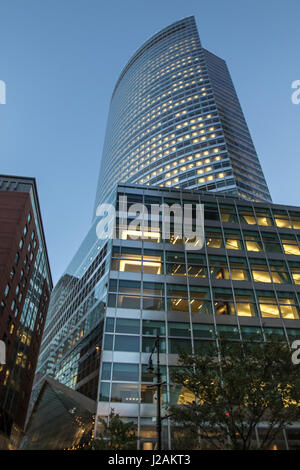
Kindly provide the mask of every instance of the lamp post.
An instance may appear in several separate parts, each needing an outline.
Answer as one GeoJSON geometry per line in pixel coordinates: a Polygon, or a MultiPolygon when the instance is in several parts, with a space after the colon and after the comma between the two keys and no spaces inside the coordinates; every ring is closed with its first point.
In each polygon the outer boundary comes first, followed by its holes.
{"type": "Polygon", "coordinates": [[[157,389],[157,409],[156,418],[157,440],[158,450],[161,451],[161,427],[162,429],[161,422],[161,386],[164,384],[161,382],[160,361],[160,337],[158,333],[156,339],[149,358],[148,365],[148,371],[152,374],[156,376],[157,381],[155,385],[157,389]],[[152,356],[155,350],[156,348],[157,354],[156,372],[154,374],[154,369],[153,365],[152,356]]]}

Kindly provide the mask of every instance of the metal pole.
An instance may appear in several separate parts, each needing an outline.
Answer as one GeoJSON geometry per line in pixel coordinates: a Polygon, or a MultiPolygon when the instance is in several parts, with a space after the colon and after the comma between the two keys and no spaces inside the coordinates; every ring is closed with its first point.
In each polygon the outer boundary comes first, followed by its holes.
{"type": "Polygon", "coordinates": [[[156,422],[157,428],[158,451],[161,451],[161,398],[161,383],[160,362],[160,338],[158,333],[156,342],[157,352],[157,374],[156,372],[157,380],[157,424],[156,422]]]}

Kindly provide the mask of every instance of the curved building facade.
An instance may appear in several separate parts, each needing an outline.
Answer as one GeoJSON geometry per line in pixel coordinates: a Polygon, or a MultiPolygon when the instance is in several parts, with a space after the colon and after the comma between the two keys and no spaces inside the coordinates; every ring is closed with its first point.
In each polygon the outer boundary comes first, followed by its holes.
{"type": "Polygon", "coordinates": [[[109,193],[117,183],[139,184],[190,189],[199,189],[230,194],[258,201],[271,199],[263,173],[225,61],[204,49],[201,45],[194,17],[188,17],[169,26],[152,37],[135,53],[123,70],[115,86],[111,101],[95,204],[95,208],[108,197],[109,193]]]}

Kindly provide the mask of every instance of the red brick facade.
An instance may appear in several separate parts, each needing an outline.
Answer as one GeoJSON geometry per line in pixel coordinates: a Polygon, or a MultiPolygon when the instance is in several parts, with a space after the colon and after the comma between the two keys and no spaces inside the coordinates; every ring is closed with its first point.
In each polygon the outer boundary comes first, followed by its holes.
{"type": "Polygon", "coordinates": [[[46,279],[39,271],[41,253],[37,261],[40,243],[29,192],[0,191],[0,339],[6,343],[6,364],[0,367],[0,431],[9,434],[12,422],[22,428],[25,421],[42,335],[50,297],[50,287],[46,279]],[[32,313],[30,317],[26,313],[30,306],[32,313]]]}

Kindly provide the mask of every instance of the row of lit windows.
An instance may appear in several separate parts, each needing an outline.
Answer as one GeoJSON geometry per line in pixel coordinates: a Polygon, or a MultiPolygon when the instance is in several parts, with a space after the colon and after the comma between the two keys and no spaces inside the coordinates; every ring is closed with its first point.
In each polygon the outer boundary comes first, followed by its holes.
{"type": "Polygon", "coordinates": [[[199,61],[199,58],[196,56],[192,57],[184,57],[176,61],[176,63],[170,64],[168,72],[162,72],[159,66],[157,73],[147,67],[143,68],[141,67],[137,69],[137,73],[135,78],[131,77],[131,79],[127,80],[127,84],[131,86],[134,90],[134,84],[138,85],[139,91],[143,90],[147,88],[152,84],[158,81],[162,78],[168,73],[174,72],[177,69],[182,68],[199,61]]]}
{"type": "Polygon", "coordinates": [[[165,286],[161,283],[143,282],[143,290],[141,281],[135,281],[111,280],[109,288],[111,292],[108,297],[108,307],[124,309],[138,309],[160,311],[187,312],[201,314],[212,314],[214,309],[216,315],[235,315],[247,317],[255,317],[260,316],[265,318],[299,319],[299,307],[294,292],[280,292],[256,290],[254,295],[253,289],[245,289],[217,288],[212,288],[212,299],[209,288],[192,285],[171,284],[165,286]]]}
{"type": "MultiPolygon", "coordinates": [[[[221,229],[206,228],[206,244],[208,248],[220,249],[225,248],[229,250],[244,250],[258,252],[274,252],[300,256],[300,249],[296,238],[292,235],[281,234],[279,239],[276,233],[262,232],[261,235],[257,232],[253,232],[247,231],[243,232],[244,242],[240,230],[224,230],[224,239],[221,229]]],[[[131,229],[130,226],[124,229],[117,224],[117,237],[124,240],[142,240],[160,243],[163,231],[161,227],[151,229],[146,227],[146,222],[143,230],[135,229],[131,229]]],[[[174,227],[170,223],[170,237],[166,242],[173,244],[177,244],[182,245],[186,242],[192,242],[192,238],[184,240],[184,238],[173,234],[174,227]]]]}
{"type": "MultiPolygon", "coordinates": [[[[177,144],[189,138],[199,136],[202,134],[214,131],[217,128],[214,126],[210,126],[210,128],[206,128],[196,132],[195,131],[190,134],[188,134],[179,137],[174,141],[173,146],[177,141],[177,144]]],[[[132,151],[131,156],[138,154],[144,154],[140,152],[150,152],[150,142],[149,140],[142,145],[133,152],[132,151]]],[[[129,144],[121,151],[124,152],[133,145],[141,138],[145,136],[149,129],[143,133],[137,138],[129,144]]],[[[163,141],[166,142],[170,139],[174,139],[175,137],[174,132],[168,136],[165,137],[163,141]]],[[[186,115],[187,111],[185,110],[175,114],[175,117],[178,117],[182,115],[186,115]]],[[[162,141],[158,141],[156,145],[152,145],[152,149],[162,144],[162,141]]],[[[194,143],[198,142],[198,138],[193,140],[194,143]]],[[[198,121],[203,120],[203,116],[197,119],[200,120],[198,121]]],[[[206,118],[207,119],[211,117],[210,113],[206,118]]],[[[192,119],[191,121],[195,122],[196,119],[192,119]]],[[[160,133],[159,138],[163,137],[160,133]]],[[[213,135],[209,137],[215,137],[213,135]]],[[[162,151],[162,148],[158,149],[162,151]]],[[[201,140],[206,140],[202,138],[201,140]]],[[[154,153],[156,152],[151,152],[154,153]]],[[[128,160],[129,156],[127,159],[128,160]]]]}
{"type": "MultiPolygon", "coordinates": [[[[122,119],[123,125],[122,124],[123,131],[118,125],[116,129],[118,134],[113,137],[120,142],[124,141],[124,137],[129,138],[131,135],[136,133],[136,131],[142,127],[145,127],[150,120],[149,115],[147,119],[144,115],[138,120],[135,119],[132,112],[128,110],[131,120],[127,123],[122,119]]],[[[129,150],[132,145],[136,143],[146,134],[145,130],[141,135],[136,137],[126,145],[123,149],[123,151],[129,150]]],[[[164,93],[171,94],[170,89],[164,93]]]]}
{"type": "MultiPolygon", "coordinates": [[[[134,133],[136,128],[139,128],[143,126],[146,122],[150,122],[150,117],[153,119],[153,114],[155,114],[157,118],[158,115],[157,112],[159,112],[161,108],[162,110],[162,105],[161,105],[156,108],[150,113],[150,112],[145,115],[144,115],[137,121],[136,121],[128,126],[128,130],[125,135],[130,135],[130,133],[134,133]],[[151,113],[152,113],[152,117],[151,117],[151,113]]],[[[131,120],[134,118],[134,110],[132,113],[130,110],[129,116],[131,120]]],[[[176,102],[173,106],[179,106],[177,105],[182,104],[184,103],[176,102]]],[[[172,94],[170,90],[161,96],[163,96],[168,94],[172,94]]],[[[126,151],[132,145],[130,144],[129,143],[125,149],[126,151]]],[[[172,100],[169,100],[168,104],[170,105],[172,104],[172,100]]],[[[133,143],[137,142],[138,138],[136,138],[133,142],[133,143]]],[[[166,102],[164,108],[165,110],[167,107],[166,102]]],[[[199,81],[203,81],[202,77],[199,81]]],[[[126,121],[122,121],[125,125],[126,121]]],[[[191,98],[192,100],[192,97],[190,97],[189,102],[191,98]]],[[[137,112],[140,113],[140,110],[137,112]]],[[[119,132],[119,128],[117,128],[118,130],[119,132]]],[[[194,95],[197,96],[198,98],[198,95],[194,95]]]]}
{"type": "MultiPolygon", "coordinates": [[[[161,153],[154,157],[152,157],[151,161],[149,160],[137,167],[129,173],[129,176],[133,176],[144,168],[148,165],[155,162],[156,160],[167,156],[171,154],[176,152],[176,147],[172,147],[172,148],[161,153]]],[[[183,164],[189,161],[193,160],[193,155],[188,156],[180,158],[180,159],[169,164],[170,165],[177,166],[177,164],[183,164]]],[[[196,162],[196,167],[204,164],[210,163],[210,159],[206,159],[201,161],[196,162]]],[[[220,150],[217,148],[212,150],[203,152],[202,155],[207,155],[212,152],[217,152],[220,150]]],[[[195,160],[200,158],[201,154],[199,152],[194,155],[195,160]]],[[[214,161],[217,161],[221,159],[221,156],[219,156],[214,158],[214,161]]],[[[190,163],[189,168],[191,168],[195,165],[191,164],[190,163]]],[[[146,179],[150,179],[150,173],[146,178],[146,179]]],[[[159,168],[157,171],[162,172],[162,169],[159,168]]],[[[213,138],[217,135],[213,134],[215,135],[208,137],[213,138]]],[[[129,170],[126,170],[124,173],[126,174],[129,170]]],[[[177,156],[174,154],[173,158],[177,156]]],[[[185,169],[181,171],[186,171],[186,167],[185,169]]],[[[144,176],[144,171],[143,174],[144,176]]]]}
{"type": "MultiPolygon", "coordinates": [[[[131,158],[130,163],[135,162],[137,157],[135,156],[142,156],[146,153],[151,151],[163,143],[168,143],[168,146],[173,145],[176,143],[174,140],[172,145],[169,141],[176,138],[174,132],[163,137],[161,133],[158,134],[142,144],[127,157],[124,162],[128,161],[130,157],[135,157],[135,158],[131,158]]],[[[209,114],[205,116],[199,116],[198,118],[194,118],[189,121],[185,121],[185,122],[176,126],[176,128],[186,127],[189,124],[193,124],[197,122],[209,119],[213,116],[209,114]]],[[[130,145],[136,143],[140,138],[144,137],[144,134],[141,134],[138,138],[131,142],[130,145]]],[[[144,158],[148,158],[146,154],[145,157],[141,158],[140,161],[143,161],[144,158]]],[[[197,127],[205,125],[202,123],[199,123],[197,127]]],[[[181,142],[183,139],[181,136],[181,140],[177,140],[177,142],[181,142]]],[[[205,124],[208,125],[209,121],[208,120],[205,124]]],[[[210,130],[214,130],[212,125],[210,130]]],[[[192,125],[191,129],[196,126],[192,125]]],[[[158,151],[157,149],[155,153],[158,151]]]]}
{"type": "MultiPolygon", "coordinates": [[[[199,152],[193,155],[186,156],[181,158],[177,160],[174,160],[163,167],[162,166],[154,171],[150,174],[146,175],[138,181],[141,185],[152,177],[159,175],[161,173],[168,172],[164,175],[166,179],[172,176],[172,175],[176,175],[179,171],[183,172],[193,168],[194,166],[198,166],[207,165],[214,161],[220,161],[222,157],[218,155],[214,157],[206,157],[207,154],[219,152],[219,148],[215,148],[210,151],[199,152]],[[195,163],[192,161],[195,160],[195,163]]],[[[205,171],[212,171],[212,167],[207,167],[205,170],[198,170],[198,175],[205,171]],[[211,168],[209,170],[207,168],[211,168]]],[[[145,162],[144,166],[140,166],[136,171],[140,170],[145,166],[153,162],[153,158],[150,162],[145,162]]]]}
{"type": "Polygon", "coordinates": [[[172,276],[184,276],[206,278],[209,276],[214,279],[220,279],[251,282],[250,272],[254,282],[289,284],[294,283],[300,286],[300,263],[289,261],[289,269],[284,261],[272,260],[267,261],[259,259],[249,259],[249,267],[246,258],[236,257],[228,257],[229,265],[226,258],[227,257],[208,255],[209,267],[207,265],[205,255],[191,253],[187,253],[187,263],[186,265],[184,253],[178,252],[166,252],[166,259],[164,264],[163,256],[163,252],[158,250],[144,250],[143,257],[140,249],[135,249],[123,248],[120,254],[117,250],[113,251],[113,256],[111,268],[113,270],[130,273],[129,272],[160,275],[164,274],[172,276]]]}
{"type": "Polygon", "coordinates": [[[289,212],[273,208],[272,210],[256,207],[253,209],[249,207],[238,206],[238,211],[236,211],[235,206],[220,204],[220,215],[216,204],[205,204],[206,219],[232,223],[236,223],[240,220],[241,223],[249,225],[271,226],[275,225],[280,228],[296,229],[300,229],[300,212],[289,211],[289,212]]]}
{"type": "MultiPolygon", "coordinates": [[[[193,72],[193,80],[186,83],[186,85],[181,85],[177,86],[165,91],[154,100],[150,101],[149,97],[146,102],[145,100],[140,98],[140,94],[136,96],[131,96],[131,98],[127,105],[123,106],[122,113],[126,112],[130,114],[125,117],[124,123],[127,123],[130,128],[134,131],[135,129],[140,127],[145,124],[146,118],[150,118],[150,111],[147,115],[143,114],[140,118],[136,118],[143,112],[145,113],[150,106],[153,106],[153,102],[157,102],[169,95],[174,95],[174,99],[177,94],[177,91],[186,89],[186,93],[196,89],[197,82],[204,82],[204,78],[208,84],[207,76],[196,70],[193,72]],[[132,109],[132,101],[133,101],[137,104],[132,109]]],[[[155,109],[152,109],[151,114],[155,113],[155,109]]],[[[119,132],[119,131],[116,127],[116,131],[119,132]]],[[[188,77],[186,80],[190,80],[188,77]]],[[[189,75],[192,75],[190,72],[189,75]]],[[[173,102],[171,99],[171,103],[173,102]]]]}

